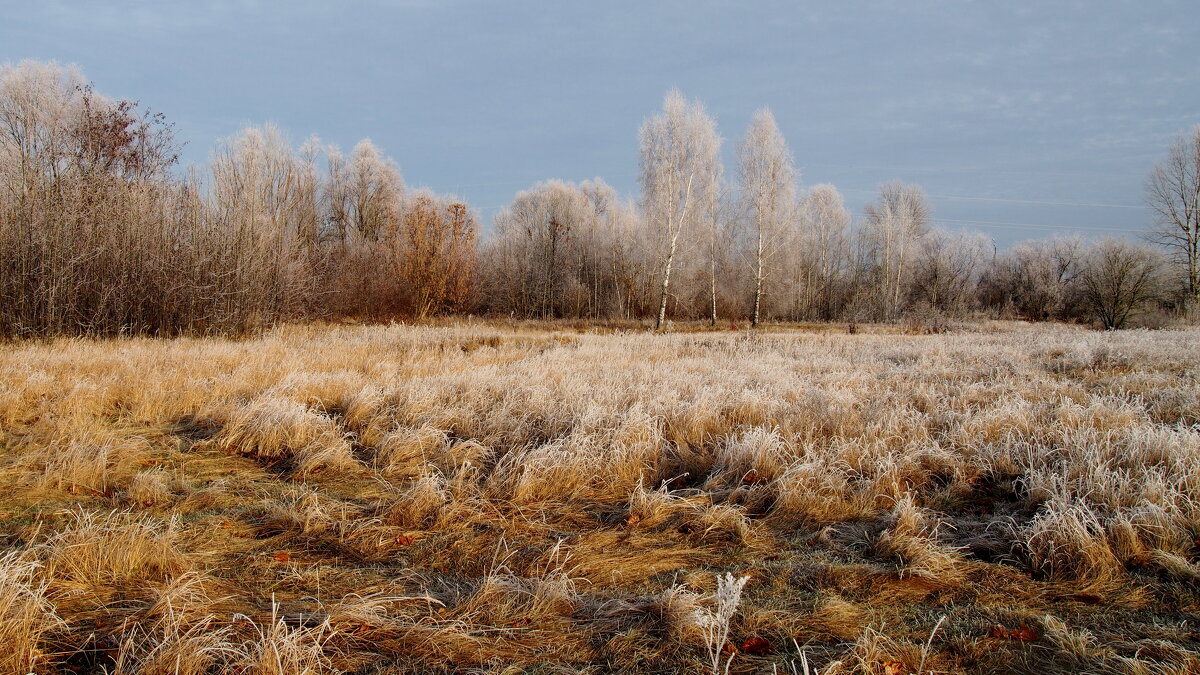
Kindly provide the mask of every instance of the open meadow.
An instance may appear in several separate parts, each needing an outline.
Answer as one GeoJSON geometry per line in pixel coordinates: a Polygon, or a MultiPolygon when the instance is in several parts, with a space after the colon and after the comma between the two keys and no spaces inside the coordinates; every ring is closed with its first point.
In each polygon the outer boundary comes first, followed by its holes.
{"type": "Polygon", "coordinates": [[[865,327],[853,334],[773,327],[760,331],[654,333],[568,326],[463,322],[441,326],[285,326],[251,339],[68,339],[0,344],[0,673],[213,673],[604,672],[867,673],[1196,673],[1200,661],[1200,329],[1102,332],[1067,326],[990,323],[929,336],[865,327]]]}

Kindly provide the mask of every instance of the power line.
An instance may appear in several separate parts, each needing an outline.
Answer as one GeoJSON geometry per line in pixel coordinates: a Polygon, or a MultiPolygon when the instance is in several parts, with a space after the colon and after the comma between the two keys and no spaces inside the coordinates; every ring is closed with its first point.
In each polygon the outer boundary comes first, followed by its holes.
{"type": "Polygon", "coordinates": [[[1097,226],[1022,223],[953,219],[934,218],[930,221],[937,224],[977,225],[988,227],[1006,227],[1028,229],[1071,230],[1106,231],[1112,232],[1129,233],[1135,231],[1130,228],[1117,228],[1097,226]]]}
{"type": "MultiPolygon", "coordinates": [[[[1080,207],[1111,208],[1138,209],[1150,209],[1150,206],[1140,205],[1117,204],[1084,202],[1027,200],[1007,198],[1000,198],[976,196],[946,195],[926,194],[929,198],[940,199],[975,201],[982,201],[1023,204],[1080,207]]],[[[846,188],[841,191],[854,193],[875,194],[876,190],[851,189],[846,188]]]]}

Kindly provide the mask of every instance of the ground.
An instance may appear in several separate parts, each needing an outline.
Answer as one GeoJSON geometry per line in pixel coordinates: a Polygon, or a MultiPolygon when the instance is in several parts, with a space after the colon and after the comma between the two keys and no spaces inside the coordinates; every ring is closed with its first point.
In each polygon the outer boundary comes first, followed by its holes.
{"type": "Polygon", "coordinates": [[[68,340],[0,345],[0,638],[0,671],[157,673],[656,672],[911,673],[1187,673],[1200,671],[1200,330],[1097,332],[1078,327],[995,323],[958,326],[943,335],[908,335],[881,327],[788,327],[661,334],[605,326],[464,323],[434,326],[286,326],[252,339],[68,340]]]}

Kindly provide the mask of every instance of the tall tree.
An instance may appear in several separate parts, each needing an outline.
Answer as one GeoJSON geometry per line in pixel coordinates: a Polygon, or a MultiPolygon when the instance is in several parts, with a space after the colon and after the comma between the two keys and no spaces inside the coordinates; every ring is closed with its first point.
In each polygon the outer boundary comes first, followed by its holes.
{"type": "Polygon", "coordinates": [[[393,270],[408,294],[408,311],[418,318],[463,309],[469,299],[475,270],[477,225],[474,215],[464,203],[452,198],[439,196],[427,190],[421,190],[410,196],[397,232],[388,234],[396,237],[393,270]]]}
{"type": "Polygon", "coordinates": [[[754,293],[751,314],[751,325],[757,327],[760,317],[766,268],[780,247],[784,233],[793,216],[796,174],[791,153],[771,111],[765,107],[756,112],[737,153],[742,192],[754,239],[754,293]]]}
{"type": "Polygon", "coordinates": [[[835,287],[848,262],[849,231],[851,216],[839,191],[832,184],[820,184],[810,188],[799,202],[796,231],[789,246],[794,252],[789,257],[792,297],[790,312],[792,319],[806,318],[833,319],[835,287]]]}
{"type": "Polygon", "coordinates": [[[878,311],[884,319],[895,319],[899,314],[908,277],[911,273],[911,261],[916,243],[927,231],[931,210],[921,186],[893,181],[881,186],[878,200],[865,208],[867,243],[871,250],[878,276],[878,311]]]}
{"type": "Polygon", "coordinates": [[[718,189],[720,172],[719,148],[720,142],[715,123],[698,101],[689,101],[677,90],[672,90],[665,96],[662,112],[645,121],[640,131],[642,207],[648,226],[655,229],[659,235],[660,293],[655,329],[660,330],[665,322],[671,273],[678,251],[681,235],[703,216],[703,210],[712,192],[718,189]]]}
{"type": "Polygon", "coordinates": [[[1169,249],[1185,270],[1187,300],[1190,304],[1200,302],[1200,124],[1177,138],[1171,144],[1167,158],[1156,165],[1147,182],[1146,192],[1148,204],[1156,211],[1156,226],[1149,239],[1169,249]]]}

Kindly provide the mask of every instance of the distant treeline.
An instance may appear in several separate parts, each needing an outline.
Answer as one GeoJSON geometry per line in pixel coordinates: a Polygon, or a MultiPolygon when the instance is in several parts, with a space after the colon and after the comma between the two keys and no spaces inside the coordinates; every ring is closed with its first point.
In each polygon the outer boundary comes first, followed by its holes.
{"type": "Polygon", "coordinates": [[[856,220],[831,184],[801,189],[790,152],[769,111],[759,111],[738,148],[735,177],[726,182],[715,124],[700,105],[673,91],[641,130],[641,198],[633,204],[599,179],[579,184],[548,180],[518,194],[482,238],[477,214],[460,199],[407,188],[400,172],[367,140],[346,154],[312,139],[295,148],[275,127],[250,128],[218,145],[207,168],[180,171],[172,125],[137,104],[101,96],[73,68],[29,61],[0,68],[0,336],[246,333],[282,320],[354,318],[376,320],[470,313],[536,318],[629,319],[888,321],[970,315],[1093,321],[1112,328],[1183,312],[1198,296],[1196,231],[1200,229],[1200,129],[1179,140],[1148,183],[1149,202],[1160,215],[1153,245],[1115,239],[1092,242],[1076,238],[1038,239],[999,253],[985,236],[931,228],[931,209],[921,187],[892,181],[856,220]]]}

